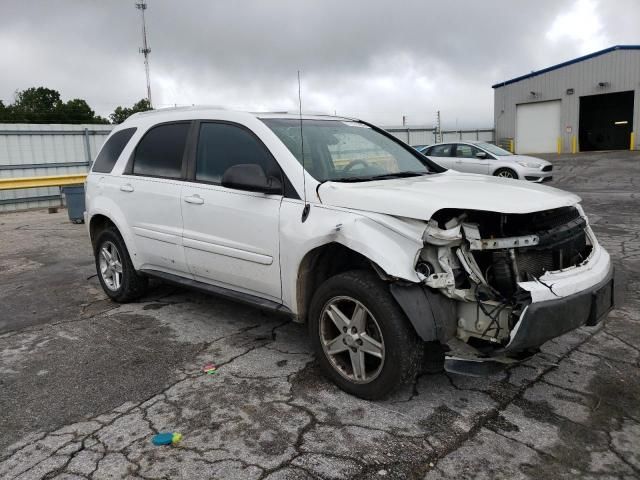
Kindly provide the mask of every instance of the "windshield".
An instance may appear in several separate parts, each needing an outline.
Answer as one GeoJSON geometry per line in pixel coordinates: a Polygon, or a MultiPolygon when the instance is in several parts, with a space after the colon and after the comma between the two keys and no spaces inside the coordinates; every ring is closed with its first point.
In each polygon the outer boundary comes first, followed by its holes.
{"type": "MultiPolygon", "coordinates": [[[[362,181],[423,175],[431,173],[444,171],[409,147],[405,148],[399,143],[361,122],[334,120],[302,120],[302,126],[304,145],[304,167],[317,181],[362,181]]],[[[261,119],[265,124],[275,133],[297,159],[302,164],[301,135],[300,119],[261,119]]]]}
{"type": "Polygon", "coordinates": [[[512,153],[497,146],[489,143],[476,143],[477,146],[495,155],[500,156],[508,156],[512,155],[512,153]]]}

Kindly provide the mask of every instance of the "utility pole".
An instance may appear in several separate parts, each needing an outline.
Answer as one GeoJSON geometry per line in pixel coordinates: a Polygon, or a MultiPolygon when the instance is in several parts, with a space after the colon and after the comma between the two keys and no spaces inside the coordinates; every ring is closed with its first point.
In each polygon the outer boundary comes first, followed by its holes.
{"type": "Polygon", "coordinates": [[[442,136],[441,121],[441,117],[439,109],[437,112],[436,127],[437,129],[436,140],[438,143],[443,141],[442,136]]]}
{"type": "Polygon", "coordinates": [[[147,96],[149,107],[153,109],[152,102],[151,89],[150,84],[149,61],[149,54],[152,50],[148,47],[146,30],[145,11],[147,7],[147,3],[143,0],[135,4],[136,8],[141,11],[142,25],[142,31],[143,47],[138,50],[144,55],[144,60],[146,76],[147,96]]]}

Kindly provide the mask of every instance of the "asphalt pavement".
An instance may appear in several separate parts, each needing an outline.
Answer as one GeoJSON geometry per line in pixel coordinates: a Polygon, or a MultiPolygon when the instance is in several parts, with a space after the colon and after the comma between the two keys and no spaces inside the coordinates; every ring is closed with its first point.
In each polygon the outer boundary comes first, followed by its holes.
{"type": "Polygon", "coordinates": [[[69,223],[65,211],[50,215],[44,210],[0,215],[0,479],[107,479],[120,478],[170,479],[297,479],[398,478],[427,479],[640,478],[640,252],[640,152],[605,152],[547,157],[555,164],[553,186],[579,193],[594,230],[616,263],[616,308],[603,326],[579,329],[546,344],[538,355],[517,366],[489,377],[469,377],[450,373],[425,374],[384,401],[368,402],[343,393],[320,375],[306,339],[306,328],[278,315],[155,282],[148,295],[136,303],[121,305],[110,302],[99,288],[85,226],[69,223]],[[164,431],[182,433],[182,441],[173,446],[153,446],[152,435],[164,431]],[[201,368],[213,363],[218,369],[210,375],[201,368]]]}

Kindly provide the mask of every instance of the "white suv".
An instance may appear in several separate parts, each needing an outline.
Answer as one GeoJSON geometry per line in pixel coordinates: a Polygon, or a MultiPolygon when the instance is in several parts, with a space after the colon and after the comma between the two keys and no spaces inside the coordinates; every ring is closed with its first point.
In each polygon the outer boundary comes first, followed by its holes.
{"type": "Polygon", "coordinates": [[[280,114],[254,114],[212,109],[189,108],[136,114],[113,130],[88,175],[86,216],[101,284],[109,297],[121,303],[141,297],[151,276],[287,314],[307,325],[322,371],[344,390],[364,398],[379,398],[424,368],[442,368],[446,355],[505,360],[530,354],[546,341],[582,325],[596,325],[613,306],[613,279],[609,255],[597,242],[575,195],[552,188],[505,179],[447,171],[379,128],[362,121],[340,117],[280,114]]]}

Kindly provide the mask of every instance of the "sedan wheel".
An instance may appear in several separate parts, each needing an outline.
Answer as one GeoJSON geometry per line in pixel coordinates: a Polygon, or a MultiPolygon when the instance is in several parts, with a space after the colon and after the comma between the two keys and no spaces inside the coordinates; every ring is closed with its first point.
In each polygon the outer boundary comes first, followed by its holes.
{"type": "Polygon", "coordinates": [[[496,171],[494,175],[498,177],[506,178],[511,179],[518,179],[518,177],[516,173],[512,170],[508,168],[501,168],[496,171]]]}
{"type": "Polygon", "coordinates": [[[375,318],[367,308],[360,302],[348,296],[333,297],[324,307],[319,324],[322,347],[332,367],[348,380],[355,383],[368,383],[376,379],[382,370],[385,360],[385,348],[381,330],[375,318]]]}

